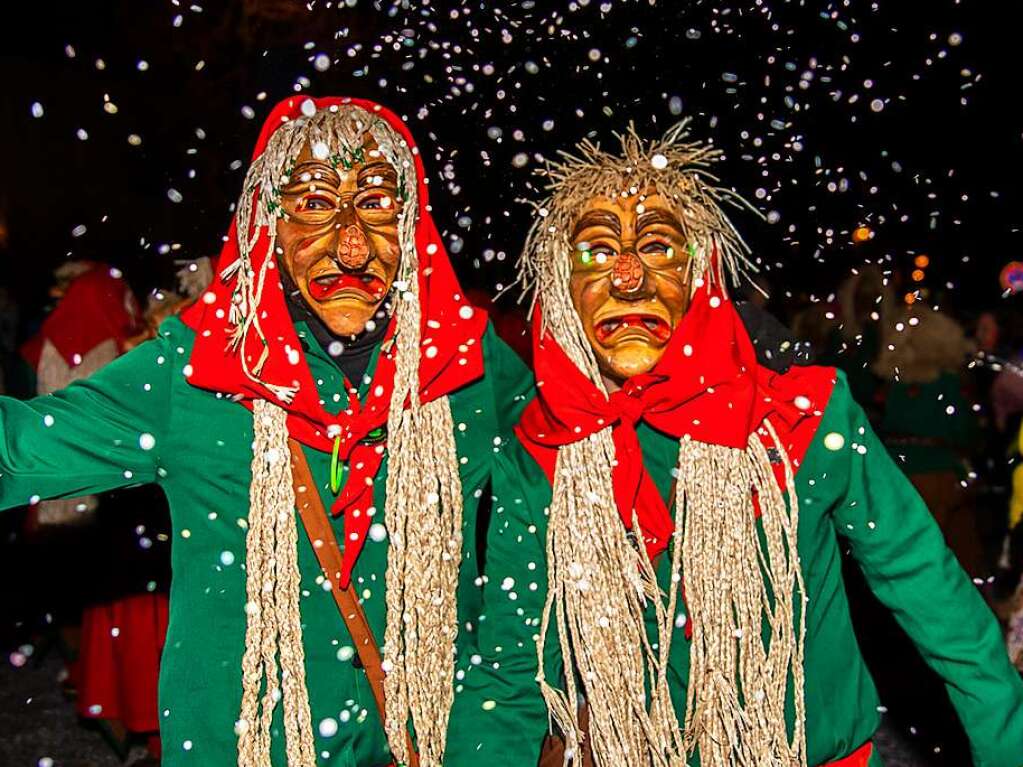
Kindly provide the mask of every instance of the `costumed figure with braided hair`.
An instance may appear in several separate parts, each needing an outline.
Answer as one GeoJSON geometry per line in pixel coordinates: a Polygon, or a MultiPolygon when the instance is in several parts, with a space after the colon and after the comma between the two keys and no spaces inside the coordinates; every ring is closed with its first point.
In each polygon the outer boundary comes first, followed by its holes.
{"type": "Polygon", "coordinates": [[[533,318],[536,395],[500,448],[486,557],[484,602],[475,651],[460,665],[447,764],[534,765],[778,767],[880,765],[870,742],[879,720],[877,692],[856,644],[841,573],[841,548],[848,548],[877,597],[889,608],[942,679],[971,739],[976,766],[1013,767],[1023,764],[1023,684],[1009,665],[997,625],[974,586],[957,564],[933,518],[872,431],[840,371],[823,367],[768,368],[762,364],[727,290],[749,265],[747,249],[722,209],[742,200],[715,185],[709,167],[719,152],[689,140],[682,124],[657,141],[643,141],[630,129],[616,155],[588,142],[545,170],[551,195],[539,205],[521,262],[521,283],[535,290],[533,318]]]}
{"type": "Polygon", "coordinates": [[[458,646],[478,609],[475,529],[477,508],[491,470],[500,416],[517,416],[512,394],[530,386],[526,369],[464,298],[431,217],[423,161],[402,119],[377,104],[358,99],[293,97],[277,104],[263,127],[213,283],[185,313],[164,320],[155,339],[142,343],[86,380],[28,403],[0,399],[0,504],[11,506],[41,497],[75,496],[130,484],[158,482],[169,500],[173,524],[170,619],[161,667],[160,716],[164,765],[331,767],[442,764],[458,646]]]}

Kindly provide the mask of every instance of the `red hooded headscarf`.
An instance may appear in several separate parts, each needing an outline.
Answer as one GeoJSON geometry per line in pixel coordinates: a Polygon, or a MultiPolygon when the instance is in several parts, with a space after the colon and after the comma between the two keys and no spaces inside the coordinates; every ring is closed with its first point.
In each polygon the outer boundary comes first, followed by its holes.
{"type": "MultiPolygon", "coordinates": [[[[758,365],[752,343],[732,302],[710,282],[698,289],[653,371],[627,379],[621,389],[606,397],[569,358],[549,333],[541,335],[541,319],[534,317],[534,357],[539,396],[525,409],[515,432],[553,483],[557,449],[611,426],[616,455],[612,476],[616,504],[624,525],[631,529],[635,510],[651,560],[665,549],[675,528],[669,510],[644,466],[636,426],[640,420],[675,438],[689,437],[700,442],[745,450],[749,437],[769,415],[794,466],[810,444],[835,379],[832,368],[794,368],[782,375],[758,365]]],[[[774,468],[779,484],[785,488],[784,468],[779,461],[774,468]]]]}
{"type": "MultiPolygon", "coordinates": [[[[394,347],[385,343],[385,351],[379,357],[366,402],[361,403],[350,393],[348,409],[333,417],[324,408],[287,308],[283,288],[275,270],[270,270],[256,310],[268,354],[255,382],[243,371],[241,354],[253,361],[265,352],[261,339],[249,333],[238,348],[229,348],[229,338],[235,329],[229,318],[237,271],[217,280],[182,319],[197,332],[188,372],[190,384],[234,397],[251,409],[254,399],[266,399],[286,410],[289,435],[315,450],[330,451],[337,440],[340,457],[348,462],[347,480],[331,511],[345,514],[345,540],[342,585],[346,585],[370,525],[370,516],[364,512],[372,505],[372,483],[382,461],[382,449],[362,442],[368,433],[386,424],[394,380],[394,347]],[[275,394],[273,387],[294,388],[294,397],[287,402],[275,394]]],[[[416,215],[415,246],[418,258],[418,289],[415,296],[421,307],[421,353],[419,359],[419,398],[423,404],[448,394],[479,378],[483,372],[481,340],[486,324],[486,313],[472,307],[463,295],[431,216],[423,161],[405,124],[398,116],[378,104],[363,99],[296,96],[280,102],[266,119],[254,151],[253,161],[264,152],[273,133],[285,123],[303,118],[303,105],[322,111],[352,105],[384,119],[406,143],[414,159],[418,209],[407,208],[404,215],[416,215]]],[[[263,227],[251,252],[251,268],[257,275],[270,254],[268,231],[263,227]]],[[[239,259],[236,217],[220,256],[219,267],[222,271],[239,259]]],[[[394,335],[394,318],[386,336],[394,335]]],[[[251,236],[253,222],[244,222],[251,236]]]]}

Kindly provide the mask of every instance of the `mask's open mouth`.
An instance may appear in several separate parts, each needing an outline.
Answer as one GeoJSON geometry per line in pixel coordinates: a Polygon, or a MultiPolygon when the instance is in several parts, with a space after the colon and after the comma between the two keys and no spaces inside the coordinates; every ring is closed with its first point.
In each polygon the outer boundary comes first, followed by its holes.
{"type": "Polygon", "coordinates": [[[619,340],[627,335],[640,336],[646,336],[660,342],[666,342],[671,337],[671,328],[668,322],[656,315],[635,313],[608,318],[599,322],[595,327],[595,334],[598,341],[603,344],[613,340],[619,340]]]}
{"type": "Polygon", "coordinates": [[[355,274],[341,273],[331,273],[319,276],[310,281],[308,285],[309,292],[313,299],[319,302],[330,300],[339,296],[344,292],[359,294],[357,297],[373,301],[377,301],[383,298],[386,291],[386,285],[383,280],[376,276],[368,273],[355,274]]]}

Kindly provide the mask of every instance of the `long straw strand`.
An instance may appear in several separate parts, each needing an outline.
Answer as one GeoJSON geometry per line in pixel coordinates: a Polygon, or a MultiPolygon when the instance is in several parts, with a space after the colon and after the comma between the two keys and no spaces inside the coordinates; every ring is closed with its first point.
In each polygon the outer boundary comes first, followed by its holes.
{"type": "MultiPolygon", "coordinates": [[[[403,253],[395,332],[396,371],[388,419],[388,462],[386,524],[390,538],[386,578],[388,615],[383,652],[388,674],[384,681],[387,704],[386,730],[390,747],[398,762],[408,762],[406,728],[412,720],[422,767],[438,767],[442,763],[449,711],[453,700],[454,649],[458,628],[456,593],[461,558],[463,501],[450,405],[446,396],[422,405],[419,401],[418,363],[421,346],[421,309],[417,292],[418,255],[413,246],[403,253]]],[[[411,229],[415,221],[408,205],[401,224],[411,229]]]]}
{"type": "Polygon", "coordinates": [[[805,741],[802,723],[802,648],[804,632],[794,614],[795,602],[803,593],[797,550],[798,503],[785,503],[761,439],[753,433],[745,451],[687,440],[680,442],[679,497],[685,512],[682,530],[682,570],[685,574],[686,602],[693,627],[685,729],[687,752],[699,751],[701,763],[745,767],[806,765],[805,741]],[[797,723],[791,740],[786,728],[785,699],[792,695],[797,707],[797,723]],[[757,495],[761,511],[759,532],[752,505],[751,491],[757,495]]]}
{"type": "Polygon", "coordinates": [[[584,737],[578,722],[576,676],[585,695],[590,713],[589,735],[597,765],[683,765],[682,755],[675,747],[678,721],[660,705],[652,716],[646,698],[661,673],[657,655],[645,636],[644,611],[651,599],[660,599],[646,551],[635,543],[637,533],[624,530],[614,502],[609,472],[600,467],[607,466],[614,451],[609,428],[585,440],[559,449],[548,529],[549,594],[545,606],[537,649],[541,690],[554,721],[565,734],[569,748],[575,752],[584,737]],[[562,691],[548,680],[542,663],[553,613],[562,654],[566,661],[566,688],[562,691]]]}
{"type": "Polygon", "coordinates": [[[263,500],[263,483],[258,483],[257,478],[263,476],[270,429],[258,426],[258,421],[268,417],[259,404],[259,414],[254,417],[255,436],[251,469],[250,500],[246,539],[246,584],[247,602],[245,608],[247,620],[244,654],[242,660],[242,681],[243,689],[240,714],[236,726],[238,737],[238,767],[262,767],[270,763],[270,727],[277,694],[276,636],[271,633],[275,617],[272,600],[273,590],[271,561],[273,557],[272,525],[267,507],[263,500]],[[265,692],[260,695],[265,680],[265,692]]]}
{"type": "Polygon", "coordinates": [[[288,458],[286,412],[265,400],[255,400],[253,410],[254,434],[249,524],[246,543],[247,613],[246,647],[243,657],[243,691],[240,717],[237,725],[239,767],[268,767],[270,757],[270,729],[277,702],[283,697],[286,746],[289,766],[314,767],[316,761],[306,685],[299,605],[299,580],[295,503],[288,458]],[[282,680],[278,680],[277,657],[281,664],[282,680]]]}

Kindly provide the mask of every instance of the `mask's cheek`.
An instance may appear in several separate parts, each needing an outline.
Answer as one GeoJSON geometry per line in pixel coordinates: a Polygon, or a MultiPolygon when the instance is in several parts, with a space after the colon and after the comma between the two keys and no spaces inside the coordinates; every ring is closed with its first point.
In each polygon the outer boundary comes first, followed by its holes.
{"type": "Polygon", "coordinates": [[[276,233],[276,257],[278,265],[286,271],[291,281],[297,285],[302,283],[303,270],[301,264],[301,245],[302,237],[295,227],[282,220],[277,222],[276,233]]]}
{"type": "Polygon", "coordinates": [[[369,235],[373,251],[373,260],[367,268],[368,271],[383,278],[387,285],[387,290],[391,290],[391,286],[398,274],[398,268],[401,263],[401,250],[396,236],[374,232],[369,235]]]}
{"type": "Polygon", "coordinates": [[[400,248],[396,236],[389,235],[385,237],[381,237],[377,245],[378,249],[378,257],[383,267],[388,283],[388,288],[395,277],[399,269],[401,258],[400,248]]]}
{"type": "Polygon", "coordinates": [[[303,251],[296,247],[285,248],[283,254],[278,253],[278,261],[286,272],[292,284],[296,286],[307,300],[311,299],[310,290],[310,268],[320,259],[309,250],[303,251]]]}
{"type": "Polygon", "coordinates": [[[572,275],[569,286],[569,295],[588,335],[592,332],[593,317],[608,300],[610,281],[606,274],[581,273],[572,275]]]}
{"type": "Polygon", "coordinates": [[[689,301],[689,284],[680,273],[673,272],[654,274],[656,298],[667,310],[672,319],[673,328],[679,322],[686,311],[689,301]]]}

